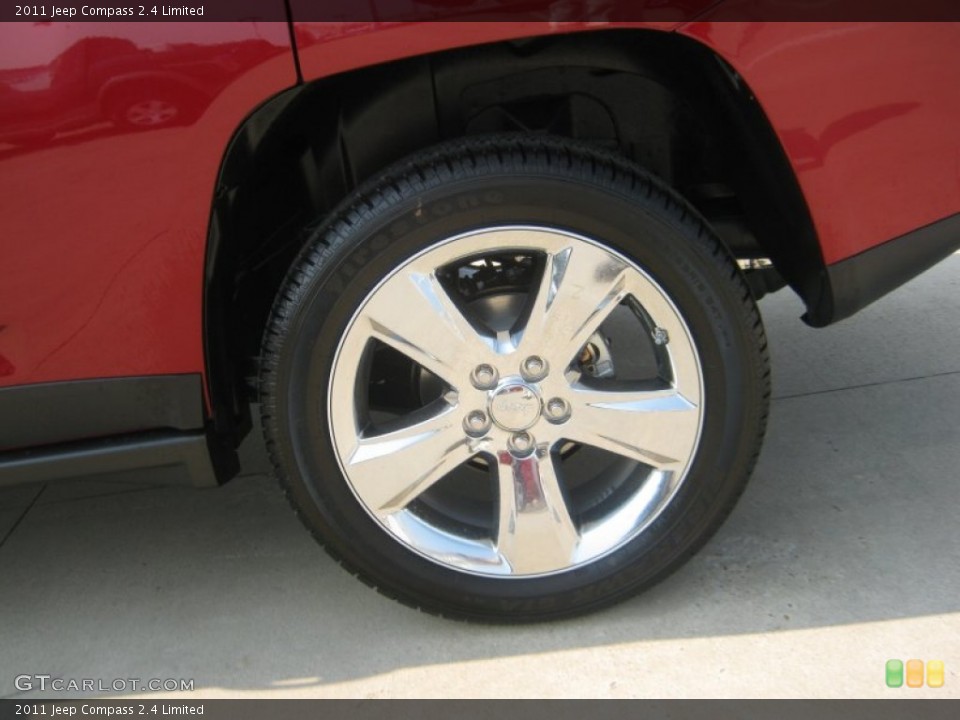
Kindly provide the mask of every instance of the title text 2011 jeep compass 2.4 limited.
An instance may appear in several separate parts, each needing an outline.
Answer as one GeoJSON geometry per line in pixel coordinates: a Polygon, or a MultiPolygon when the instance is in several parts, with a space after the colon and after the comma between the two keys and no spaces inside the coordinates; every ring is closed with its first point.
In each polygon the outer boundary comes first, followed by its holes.
{"type": "Polygon", "coordinates": [[[324,2],[270,0],[256,4],[263,22],[65,22],[40,16],[0,25],[0,484],[135,470],[134,478],[220,484],[237,472],[236,448],[251,426],[251,403],[259,403],[267,449],[286,492],[306,525],[346,567],[393,598],[441,614],[488,620],[550,619],[605,606],[656,582],[689,558],[719,526],[742,492],[761,446],[770,391],[767,348],[756,299],[786,284],[804,300],[807,324],[820,327],[842,320],[960,247],[960,26],[950,23],[764,22],[762,0],[692,0],[595,3],[594,17],[571,17],[573,3],[513,2],[516,21],[487,22],[490,3],[364,3],[368,17],[317,16],[324,2]]]}

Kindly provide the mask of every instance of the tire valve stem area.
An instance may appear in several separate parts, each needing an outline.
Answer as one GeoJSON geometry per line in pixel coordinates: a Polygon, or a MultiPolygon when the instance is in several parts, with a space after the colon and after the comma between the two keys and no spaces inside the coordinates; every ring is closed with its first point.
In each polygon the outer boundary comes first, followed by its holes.
{"type": "Polygon", "coordinates": [[[610,340],[597,332],[591,338],[583,348],[577,359],[577,363],[581,372],[591,377],[600,378],[611,378],[615,376],[615,370],[612,355],[610,348],[611,344],[610,340]]]}

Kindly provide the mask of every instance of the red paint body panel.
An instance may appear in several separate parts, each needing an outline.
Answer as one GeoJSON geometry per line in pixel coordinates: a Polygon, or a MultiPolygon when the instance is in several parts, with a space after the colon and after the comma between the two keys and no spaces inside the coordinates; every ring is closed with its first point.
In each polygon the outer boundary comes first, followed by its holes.
{"type": "Polygon", "coordinates": [[[224,152],[239,123],[263,100],[297,82],[287,24],[218,23],[55,23],[43,25],[6,25],[0,29],[0,313],[0,386],[98,377],[203,372],[202,298],[204,261],[213,190],[224,152]],[[163,129],[129,130],[110,118],[129,88],[154,83],[183,105],[184,124],[163,129]]]}
{"type": "Polygon", "coordinates": [[[306,81],[314,80],[357,68],[460,47],[531,37],[616,28],[640,28],[670,31],[683,23],[676,21],[654,21],[645,23],[527,22],[491,22],[465,23],[439,21],[426,23],[405,22],[376,24],[355,22],[338,24],[302,22],[295,23],[295,32],[300,53],[301,70],[306,81]]]}
{"type": "MultiPolygon", "coordinates": [[[[88,378],[204,372],[202,300],[204,260],[212,195],[224,150],[241,121],[264,100],[295,83],[295,65],[286,23],[18,24],[0,28],[0,360],[0,386],[88,378]],[[190,99],[182,125],[147,131],[123,130],[111,116],[106,99],[127,81],[166,83],[190,99]]],[[[960,210],[960,26],[819,25],[715,22],[720,14],[683,26],[714,0],[691,1],[684,12],[632,23],[298,23],[295,30],[304,78],[309,80],[403,57],[511,38],[609,28],[675,29],[714,49],[741,73],[770,117],[792,163],[811,210],[827,262],[835,262],[960,210]]]]}
{"type": "Polygon", "coordinates": [[[414,3],[407,0],[369,0],[367,7],[360,8],[354,3],[346,3],[342,12],[345,17],[363,15],[374,17],[380,22],[313,22],[317,15],[332,17],[338,14],[325,0],[290,0],[303,78],[307,81],[329,76],[344,71],[388,61],[462,47],[515,39],[614,28],[638,28],[671,31],[701,15],[722,0],[615,0],[602,5],[578,1],[557,3],[546,0],[500,0],[489,4],[436,0],[414,3]],[[492,22],[487,20],[507,16],[515,20],[509,22],[492,22]],[[423,21],[410,22],[411,16],[423,21]]]}
{"type": "MultiPolygon", "coordinates": [[[[794,168],[814,221],[827,265],[960,211],[960,31],[960,23],[790,23],[696,22],[680,31],[710,46],[743,76],[774,126],[794,168]]],[[[714,14],[723,19],[722,7],[714,14]]]]}

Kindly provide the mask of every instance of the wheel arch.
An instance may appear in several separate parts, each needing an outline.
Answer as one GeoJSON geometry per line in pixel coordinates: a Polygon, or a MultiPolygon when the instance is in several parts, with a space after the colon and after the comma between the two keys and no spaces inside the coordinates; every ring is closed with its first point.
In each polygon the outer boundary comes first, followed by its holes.
{"type": "Polygon", "coordinates": [[[743,79],[709,48],[682,35],[648,30],[607,30],[504,42],[409,58],[327,77],[281,93],[253,112],[238,129],[223,157],[212,209],[205,268],[204,325],[208,386],[218,432],[238,441],[249,427],[248,401],[254,398],[260,340],[273,299],[301,245],[301,227],[347,198],[355,187],[400,158],[445,139],[513,129],[556,134],[604,144],[647,167],[685,195],[712,222],[731,251],[739,257],[767,257],[812,311],[830,298],[822,256],[810,214],[779,139],[743,79]]]}

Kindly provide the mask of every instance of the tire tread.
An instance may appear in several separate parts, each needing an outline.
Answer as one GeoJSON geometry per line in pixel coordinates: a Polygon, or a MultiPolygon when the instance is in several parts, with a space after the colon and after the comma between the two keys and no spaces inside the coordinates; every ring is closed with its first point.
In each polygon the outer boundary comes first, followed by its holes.
{"type": "Polygon", "coordinates": [[[269,315],[263,336],[259,384],[262,423],[267,452],[283,492],[294,512],[334,561],[380,594],[425,613],[452,619],[497,623],[515,623],[557,619],[594,611],[614,604],[653,585],[693,556],[712,536],[732,510],[747,485],[743,482],[699,539],[675,558],[668,568],[625,593],[603,598],[593,603],[551,615],[493,616],[426,606],[390,588],[380,586],[346,558],[310,524],[294,498],[291,481],[284,468],[278,448],[280,438],[276,420],[278,389],[277,371],[285,340],[290,335],[292,316],[311,278],[348,237],[383,208],[402,200],[405,189],[418,190],[462,176],[478,175],[492,170],[523,172],[535,168],[560,168],[604,188],[632,195],[644,195],[683,225],[696,242],[698,251],[729,279],[739,300],[745,326],[753,331],[748,345],[753,351],[752,363],[758,373],[761,400],[755,449],[742,470],[748,478],[756,465],[768,420],[771,380],[768,346],[761,317],[749,286],[734,258],[700,214],[686,200],[642,168],[617,154],[588,145],[548,136],[493,135],[451,141],[397,163],[344,199],[331,215],[306,226],[302,250],[289,271],[269,315]]]}

